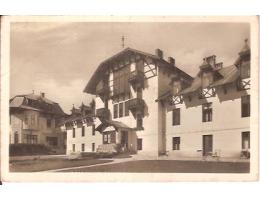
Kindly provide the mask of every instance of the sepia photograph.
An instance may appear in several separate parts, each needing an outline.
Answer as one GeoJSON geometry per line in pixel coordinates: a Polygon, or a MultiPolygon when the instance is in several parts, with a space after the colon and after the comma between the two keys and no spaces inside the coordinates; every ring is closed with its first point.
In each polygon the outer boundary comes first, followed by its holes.
{"type": "Polygon", "coordinates": [[[1,34],[2,43],[1,94],[1,150],[2,161],[1,174],[6,180],[99,181],[138,181],[227,180],[250,181],[258,179],[258,51],[258,17],[104,17],[17,17],[2,17],[1,34]]]}

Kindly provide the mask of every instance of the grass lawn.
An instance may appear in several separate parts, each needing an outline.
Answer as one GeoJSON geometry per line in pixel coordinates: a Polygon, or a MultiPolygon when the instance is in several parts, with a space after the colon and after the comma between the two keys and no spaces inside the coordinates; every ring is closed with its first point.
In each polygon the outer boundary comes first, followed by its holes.
{"type": "Polygon", "coordinates": [[[110,164],[108,165],[96,166],[71,170],[61,171],[64,172],[139,172],[143,173],[147,172],[158,173],[249,173],[250,163],[220,162],[195,161],[187,161],[165,160],[140,160],[138,161],[130,161],[122,163],[110,164]]]}
{"type": "Polygon", "coordinates": [[[70,160],[59,158],[55,159],[39,159],[33,160],[15,161],[11,161],[9,165],[10,172],[36,172],[40,171],[57,169],[70,167],[85,166],[96,164],[111,162],[111,160],[107,160],[89,159],[91,158],[86,159],[74,160],[70,160]]]}

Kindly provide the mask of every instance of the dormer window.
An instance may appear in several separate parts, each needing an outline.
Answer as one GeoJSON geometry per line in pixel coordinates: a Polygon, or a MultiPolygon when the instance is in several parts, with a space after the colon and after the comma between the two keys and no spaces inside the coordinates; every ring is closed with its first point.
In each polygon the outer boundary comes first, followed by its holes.
{"type": "Polygon", "coordinates": [[[243,66],[243,63],[240,67],[240,75],[241,79],[245,79],[250,78],[250,64],[248,63],[244,64],[243,66]]]}
{"type": "Polygon", "coordinates": [[[208,72],[202,72],[202,88],[207,88],[213,81],[213,76],[211,71],[206,71],[208,72]]]}
{"type": "Polygon", "coordinates": [[[245,90],[250,89],[250,84],[251,86],[250,79],[250,48],[247,43],[248,42],[246,38],[245,43],[245,44],[243,48],[239,54],[239,57],[235,63],[235,64],[238,69],[239,73],[239,78],[237,83],[238,89],[239,90],[245,90]]]}
{"type": "Polygon", "coordinates": [[[180,80],[176,80],[174,81],[173,82],[173,95],[175,95],[179,94],[179,93],[181,90],[181,84],[180,80]]]}

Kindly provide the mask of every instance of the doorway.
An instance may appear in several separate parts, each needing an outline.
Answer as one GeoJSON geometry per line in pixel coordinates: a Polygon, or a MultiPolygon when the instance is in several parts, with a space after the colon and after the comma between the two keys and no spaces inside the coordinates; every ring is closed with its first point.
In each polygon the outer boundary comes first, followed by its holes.
{"type": "Polygon", "coordinates": [[[213,136],[211,135],[203,135],[203,156],[205,156],[212,155],[213,145],[213,136]]]}

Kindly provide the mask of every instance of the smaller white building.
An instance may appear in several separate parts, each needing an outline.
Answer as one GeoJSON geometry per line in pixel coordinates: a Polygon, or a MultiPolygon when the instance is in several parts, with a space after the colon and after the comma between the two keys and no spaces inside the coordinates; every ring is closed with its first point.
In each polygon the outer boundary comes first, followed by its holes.
{"type": "Polygon", "coordinates": [[[76,153],[87,152],[94,152],[96,151],[98,146],[102,143],[102,135],[96,131],[96,125],[94,124],[98,123],[93,115],[94,109],[90,107],[83,104],[82,104],[79,109],[75,109],[74,105],[71,111],[71,115],[64,120],[62,129],[67,131],[67,145],[66,154],[68,155],[76,153]]]}

